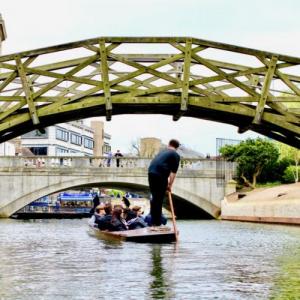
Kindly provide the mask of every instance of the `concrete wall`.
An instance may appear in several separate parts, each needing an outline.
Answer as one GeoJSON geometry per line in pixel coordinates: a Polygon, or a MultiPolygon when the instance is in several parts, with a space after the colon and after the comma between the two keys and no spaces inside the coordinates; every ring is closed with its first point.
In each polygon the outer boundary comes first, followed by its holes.
{"type": "Polygon", "coordinates": [[[252,203],[245,203],[241,200],[237,202],[229,203],[226,198],[222,201],[221,208],[222,214],[221,218],[224,220],[240,221],[259,222],[273,223],[290,224],[300,224],[300,203],[299,199],[289,199],[278,201],[263,201],[252,203]]]}
{"type": "Polygon", "coordinates": [[[244,194],[242,198],[239,198],[239,193],[234,193],[226,196],[221,204],[222,214],[221,218],[227,220],[247,221],[258,222],[284,223],[289,224],[300,224],[300,183],[296,183],[292,184],[288,184],[267,188],[259,188],[244,194]]]}

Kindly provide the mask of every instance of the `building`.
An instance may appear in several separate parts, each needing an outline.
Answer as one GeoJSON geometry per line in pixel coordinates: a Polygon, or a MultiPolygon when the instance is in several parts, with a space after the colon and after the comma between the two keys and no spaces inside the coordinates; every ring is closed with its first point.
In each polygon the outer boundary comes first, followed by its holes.
{"type": "Polygon", "coordinates": [[[7,36],[5,26],[4,19],[3,21],[2,17],[0,13],[0,55],[2,55],[2,41],[4,41],[5,40],[7,36]]]}
{"type": "Polygon", "coordinates": [[[7,142],[3,143],[1,143],[0,146],[0,156],[15,156],[15,148],[14,144],[7,142]]]}
{"type": "Polygon", "coordinates": [[[93,121],[95,120],[91,121],[91,127],[94,131],[94,141],[95,145],[94,150],[94,156],[106,156],[110,151],[111,153],[111,144],[110,146],[111,135],[105,132],[104,129],[104,123],[101,121],[93,121]]]}
{"type": "MultiPolygon", "coordinates": [[[[99,149],[100,142],[95,143],[95,141],[102,140],[102,144],[107,144],[110,150],[110,135],[104,133],[99,137],[98,131],[84,124],[82,120],[74,121],[67,123],[62,123],[47,127],[43,133],[38,130],[31,131],[21,136],[21,142],[22,148],[27,148],[35,155],[60,156],[92,156],[96,154],[100,156],[104,155],[102,148],[99,149]]],[[[95,127],[103,127],[103,122],[99,121],[95,121],[95,127]]]]}
{"type": "MultiPolygon", "coordinates": [[[[164,149],[168,146],[162,143],[160,139],[153,137],[148,137],[146,138],[141,138],[140,141],[139,145],[140,151],[139,155],[142,157],[146,158],[150,158],[154,157],[157,153],[163,149],[164,149]]],[[[181,144],[177,151],[179,155],[183,158],[192,159],[203,159],[204,155],[181,144]]]]}
{"type": "Polygon", "coordinates": [[[161,149],[162,147],[162,143],[160,139],[153,137],[148,137],[144,138],[141,138],[140,141],[140,156],[146,158],[151,158],[155,156],[161,149]]]}
{"type": "MultiPolygon", "coordinates": [[[[7,142],[5,142],[0,144],[0,156],[16,155],[15,154],[15,149],[14,144],[7,142]]],[[[0,57],[2,54],[2,43],[7,37],[4,20],[3,19],[0,13],[0,57]]]]}

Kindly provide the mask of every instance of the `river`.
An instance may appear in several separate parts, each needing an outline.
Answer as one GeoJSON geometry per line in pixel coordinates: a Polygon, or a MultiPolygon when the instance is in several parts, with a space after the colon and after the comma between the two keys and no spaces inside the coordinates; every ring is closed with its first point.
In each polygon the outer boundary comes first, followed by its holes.
{"type": "Polygon", "coordinates": [[[0,221],[0,300],[21,299],[137,299],[244,299],[300,299],[300,227],[207,220],[203,221],[179,221],[180,239],[179,244],[167,244],[161,245],[126,243],[109,243],[89,234],[87,228],[87,220],[33,220],[27,221],[4,219],[0,221]]]}

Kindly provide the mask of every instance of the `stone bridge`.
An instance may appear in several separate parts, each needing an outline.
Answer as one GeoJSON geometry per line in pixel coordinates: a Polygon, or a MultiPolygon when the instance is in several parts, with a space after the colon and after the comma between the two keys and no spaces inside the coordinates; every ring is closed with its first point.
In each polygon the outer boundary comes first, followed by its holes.
{"type": "MultiPolygon", "coordinates": [[[[147,170],[150,160],[137,158],[122,158],[121,167],[117,168],[114,160],[109,168],[105,158],[101,157],[0,157],[0,189],[1,193],[0,206],[0,217],[7,217],[31,202],[46,195],[73,188],[84,187],[98,187],[123,188],[129,191],[135,191],[149,196],[147,170]]],[[[200,160],[182,159],[181,163],[173,189],[174,203],[178,216],[183,216],[187,210],[194,216],[218,217],[220,213],[221,201],[224,196],[225,190],[224,185],[217,185],[217,160],[200,160]]],[[[219,174],[226,183],[231,178],[235,168],[233,164],[226,162],[223,172],[219,174]]]]}

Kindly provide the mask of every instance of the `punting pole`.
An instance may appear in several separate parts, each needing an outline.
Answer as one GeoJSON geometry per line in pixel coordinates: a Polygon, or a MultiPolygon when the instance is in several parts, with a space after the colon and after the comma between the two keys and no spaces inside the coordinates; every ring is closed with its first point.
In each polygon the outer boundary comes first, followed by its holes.
{"type": "Polygon", "coordinates": [[[172,196],[170,191],[168,191],[168,197],[171,211],[173,226],[175,235],[176,243],[178,240],[178,233],[176,223],[174,209],[173,205],[172,196]]]}

